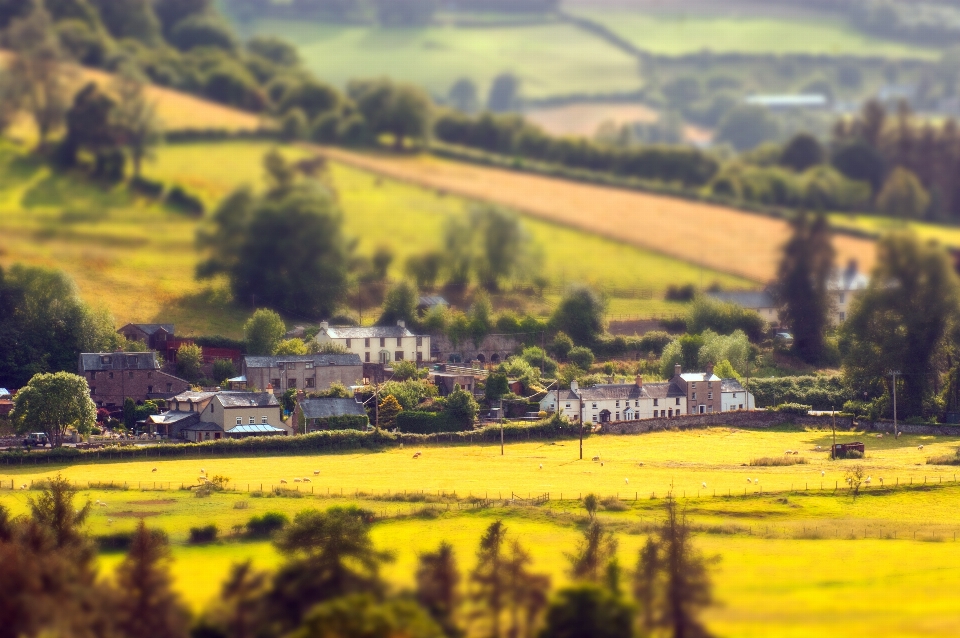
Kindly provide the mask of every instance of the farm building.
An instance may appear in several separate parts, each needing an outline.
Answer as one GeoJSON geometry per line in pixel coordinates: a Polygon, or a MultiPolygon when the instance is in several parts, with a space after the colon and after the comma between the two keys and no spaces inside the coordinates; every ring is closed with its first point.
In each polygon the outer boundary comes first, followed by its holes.
{"type": "Polygon", "coordinates": [[[354,398],[325,397],[299,400],[290,422],[297,424],[299,430],[301,426],[306,433],[327,429],[346,429],[345,423],[361,425],[364,429],[369,422],[364,406],[354,398]]]}
{"type": "Polygon", "coordinates": [[[155,352],[114,352],[112,353],[83,353],[79,356],[78,371],[87,381],[91,393],[91,397],[97,406],[109,408],[123,405],[124,399],[128,397],[140,402],[150,399],[166,399],[191,388],[188,381],[161,371],[155,352]]]}
{"type": "Polygon", "coordinates": [[[349,352],[360,356],[364,363],[378,362],[384,364],[396,361],[412,361],[416,362],[429,361],[431,356],[430,335],[417,335],[407,329],[404,321],[398,321],[396,326],[344,327],[331,327],[328,322],[322,322],[315,340],[321,344],[337,344],[343,347],[349,352]]]}
{"type": "MultiPolygon", "coordinates": [[[[164,424],[169,427],[171,437],[177,437],[173,430],[183,433],[198,423],[213,423],[220,427],[222,433],[233,438],[240,436],[257,436],[265,434],[292,434],[292,428],[281,420],[281,411],[279,402],[272,392],[201,392],[187,391],[167,400],[167,413],[159,415],[162,419],[152,421],[158,425],[164,424]],[[196,421],[186,425],[178,424],[190,414],[196,414],[196,421]],[[253,429],[249,426],[260,426],[253,429]]],[[[214,432],[208,429],[202,432],[214,432]]]]}
{"type": "Polygon", "coordinates": [[[357,354],[317,354],[313,355],[248,356],[243,356],[241,376],[230,380],[230,388],[267,389],[278,395],[289,389],[303,390],[310,392],[328,390],[334,382],[349,386],[354,385],[364,377],[363,365],[357,354]]]}

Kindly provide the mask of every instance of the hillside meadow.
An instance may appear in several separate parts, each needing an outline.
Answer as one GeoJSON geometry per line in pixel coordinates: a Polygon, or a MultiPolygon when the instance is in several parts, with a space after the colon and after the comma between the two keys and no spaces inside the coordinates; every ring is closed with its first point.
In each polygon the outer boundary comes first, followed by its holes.
{"type": "MultiPolygon", "coordinates": [[[[158,203],[134,196],[121,186],[105,188],[70,175],[57,174],[10,142],[0,148],[0,264],[20,262],[61,268],[71,274],[85,299],[106,305],[119,321],[163,321],[176,323],[182,334],[221,334],[238,337],[248,311],[231,303],[225,281],[197,282],[192,275],[199,256],[193,243],[198,221],[158,203]]],[[[683,311],[683,305],[661,301],[667,285],[706,282],[731,287],[751,284],[742,279],[707,270],[620,242],[582,233],[533,218],[525,218],[525,227],[553,287],[577,281],[626,291],[610,305],[613,312],[631,314],[672,314],[683,311]],[[652,298],[639,300],[631,291],[647,290],[652,298]]],[[[359,239],[358,252],[369,255],[381,245],[390,246],[397,255],[390,276],[401,279],[406,256],[441,247],[443,228],[448,218],[465,214],[469,202],[462,198],[376,176],[336,162],[329,168],[343,207],[346,233],[359,239]]],[[[260,188],[263,181],[262,156],[274,147],[273,143],[251,142],[171,144],[158,150],[156,161],[145,165],[145,176],[171,185],[176,183],[201,197],[211,211],[226,194],[244,183],[260,188]]],[[[284,154],[293,161],[309,154],[303,148],[283,147],[284,154]]],[[[556,294],[531,310],[548,313],[556,294]]]]}
{"type": "MultiPolygon", "coordinates": [[[[399,586],[412,586],[417,554],[434,548],[443,540],[453,543],[462,570],[473,567],[478,540],[484,528],[498,518],[532,552],[535,569],[550,574],[555,586],[568,581],[566,555],[574,550],[586,520],[578,492],[595,491],[607,497],[598,516],[618,533],[620,563],[629,570],[635,564],[638,549],[662,515],[663,493],[624,494],[624,476],[641,491],[672,488],[695,528],[694,543],[706,555],[720,557],[713,571],[718,604],[706,614],[710,629],[721,636],[950,636],[960,619],[953,592],[960,583],[960,562],[956,558],[955,532],[960,531],[960,489],[946,469],[922,465],[927,455],[953,452],[960,437],[866,438],[863,433],[838,433],[838,440],[864,439],[868,455],[863,461],[875,484],[856,500],[845,490],[799,488],[800,481],[819,480],[820,471],[839,480],[854,461],[832,462],[811,449],[831,436],[829,432],[793,430],[765,432],[714,429],[633,436],[592,436],[585,440],[585,457],[599,453],[605,464],[576,460],[577,441],[510,443],[501,458],[498,447],[425,445],[421,459],[411,459],[413,449],[294,457],[93,463],[59,469],[74,481],[130,481],[128,490],[82,490],[80,497],[107,503],[94,508],[87,528],[96,535],[132,529],[140,518],[168,533],[174,546],[175,585],[197,611],[214,598],[232,563],[250,559],[261,569],[275,568],[281,558],[268,542],[246,540],[234,532],[252,516],[275,510],[291,516],[302,509],[354,504],[372,510],[380,519],[370,530],[377,546],[394,552],[396,560],[384,568],[384,575],[399,586]],[[152,480],[195,483],[200,469],[239,481],[310,475],[311,484],[298,484],[300,495],[248,494],[243,488],[197,499],[188,489],[153,489],[152,480]],[[466,495],[501,489],[551,491],[551,502],[538,506],[498,501],[477,508],[466,495]],[[810,463],[781,469],[740,466],[756,455],[779,455],[787,446],[800,450],[810,463]],[[190,526],[217,524],[222,540],[204,547],[187,544],[190,526]],[[736,488],[747,475],[760,478],[762,485],[737,494],[736,488]],[[876,476],[900,477],[901,488],[878,488],[876,476]],[[733,494],[691,493],[704,482],[733,494]],[[327,496],[323,485],[345,485],[345,496],[327,496]],[[559,498],[558,488],[574,490],[559,498]]],[[[36,491],[10,491],[8,480],[20,484],[52,475],[57,469],[0,466],[0,503],[21,514],[36,491]]],[[[123,556],[108,552],[100,558],[104,569],[115,565],[123,556]]]]}

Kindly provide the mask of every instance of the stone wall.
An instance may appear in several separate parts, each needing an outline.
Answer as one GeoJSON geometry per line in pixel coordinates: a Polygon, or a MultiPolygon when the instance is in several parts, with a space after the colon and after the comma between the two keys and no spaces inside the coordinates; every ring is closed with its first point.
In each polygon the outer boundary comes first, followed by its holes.
{"type": "Polygon", "coordinates": [[[445,335],[433,335],[431,339],[431,356],[440,362],[448,362],[451,355],[459,355],[461,363],[480,360],[486,363],[499,363],[515,353],[521,345],[520,340],[515,337],[507,335],[490,335],[484,338],[478,346],[469,338],[464,342],[455,347],[445,335]]]}
{"type": "MultiPolygon", "coordinates": [[[[960,435],[960,426],[956,425],[915,425],[905,424],[901,422],[897,424],[897,429],[902,433],[909,434],[922,435],[955,436],[960,435]]],[[[894,433],[894,425],[893,421],[885,421],[873,422],[862,420],[856,422],[859,428],[868,431],[890,433],[894,433]]]]}
{"type": "MultiPolygon", "coordinates": [[[[786,424],[822,428],[832,428],[833,418],[829,416],[801,416],[757,410],[682,416],[678,417],[649,419],[602,424],[600,432],[611,434],[637,434],[678,429],[680,430],[719,426],[737,427],[751,429],[764,429],[786,424]]],[[[836,417],[836,428],[847,430],[854,428],[854,420],[849,417],[836,417]]]]}

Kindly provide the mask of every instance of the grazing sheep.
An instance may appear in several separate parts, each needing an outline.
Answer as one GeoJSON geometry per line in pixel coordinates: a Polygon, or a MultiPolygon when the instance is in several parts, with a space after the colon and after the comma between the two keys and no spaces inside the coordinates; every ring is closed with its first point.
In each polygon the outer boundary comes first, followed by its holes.
{"type": "Polygon", "coordinates": [[[629,479],[627,478],[625,478],[625,484],[629,484],[629,479]]]}
{"type": "Polygon", "coordinates": [[[786,450],[784,453],[784,455],[789,455],[793,454],[793,451],[791,450],[786,450]]]}
{"type": "Polygon", "coordinates": [[[707,486],[705,482],[702,482],[702,488],[706,488],[707,486]]]}
{"type": "Polygon", "coordinates": [[[101,502],[100,505],[101,508],[107,507],[107,503],[103,502],[101,502]]]}
{"type": "Polygon", "coordinates": [[[882,486],[883,482],[883,478],[881,477],[880,476],[879,481],[881,484],[882,486]]]}
{"type": "Polygon", "coordinates": [[[156,471],[157,473],[157,469],[155,466],[151,471],[155,473],[156,471]]]}
{"type": "Polygon", "coordinates": [[[301,481],[301,479],[299,478],[295,478],[294,481],[296,483],[300,483],[301,481]]]}
{"type": "Polygon", "coordinates": [[[287,484],[287,481],[284,479],[280,479],[280,483],[283,484],[287,484]]]}
{"type": "Polygon", "coordinates": [[[821,471],[821,476],[824,477],[825,475],[825,471],[821,471]]]}
{"type": "Polygon", "coordinates": [[[752,478],[751,480],[748,476],[747,481],[748,483],[752,483],[752,478]]]}
{"type": "Polygon", "coordinates": [[[318,476],[320,473],[320,471],[318,470],[316,470],[313,472],[314,476],[318,476]]]}
{"type": "Polygon", "coordinates": [[[543,464],[541,464],[543,463],[539,464],[539,469],[542,470],[543,468],[543,464]]]}
{"type": "Polygon", "coordinates": [[[306,483],[310,483],[312,481],[308,478],[304,477],[302,480],[302,482],[306,483]]]}
{"type": "Polygon", "coordinates": [[[876,435],[876,438],[883,438],[883,434],[881,433],[880,433],[876,435]]]}
{"type": "Polygon", "coordinates": [[[799,451],[793,451],[793,455],[799,455],[799,451]]]}
{"type": "Polygon", "coordinates": [[[22,484],[20,488],[21,490],[25,490],[27,489],[27,485],[26,484],[22,484]]]}
{"type": "Polygon", "coordinates": [[[596,462],[600,461],[600,457],[599,455],[592,457],[592,461],[596,462]]]}
{"type": "Polygon", "coordinates": [[[113,523],[113,519],[112,518],[108,518],[107,520],[108,524],[112,524],[113,523]]]}
{"type": "Polygon", "coordinates": [[[420,453],[419,451],[415,453],[412,458],[416,459],[420,457],[421,455],[421,451],[420,453]]]}
{"type": "Polygon", "coordinates": [[[822,449],[820,445],[817,445],[815,448],[815,450],[819,450],[818,451],[822,449]]]}
{"type": "Polygon", "coordinates": [[[638,465],[639,466],[641,467],[645,465],[644,464],[643,462],[639,462],[638,465]]]}
{"type": "Polygon", "coordinates": [[[755,479],[754,482],[754,484],[759,484],[759,479],[755,479]]]}
{"type": "Polygon", "coordinates": [[[206,473],[205,469],[201,468],[200,471],[201,474],[205,474],[206,473]]]}
{"type": "Polygon", "coordinates": [[[604,465],[604,463],[603,462],[600,463],[601,465],[602,468],[604,465]]]}
{"type": "Polygon", "coordinates": [[[921,444],[922,445],[918,445],[917,449],[919,450],[923,450],[924,446],[921,444]]]}

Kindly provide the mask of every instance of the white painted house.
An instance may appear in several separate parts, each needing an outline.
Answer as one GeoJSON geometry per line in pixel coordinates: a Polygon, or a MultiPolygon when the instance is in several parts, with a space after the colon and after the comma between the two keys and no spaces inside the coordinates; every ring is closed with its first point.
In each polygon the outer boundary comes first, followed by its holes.
{"type": "Polygon", "coordinates": [[[752,410],[756,409],[754,396],[745,390],[739,381],[735,379],[723,379],[721,382],[721,412],[727,412],[745,410],[752,410]]]}
{"type": "Polygon", "coordinates": [[[315,340],[321,344],[333,343],[344,347],[347,352],[359,355],[363,363],[380,363],[387,364],[397,361],[429,361],[431,354],[429,335],[417,335],[407,329],[403,321],[398,321],[396,326],[346,327],[333,327],[326,322],[322,322],[315,340]]]}

